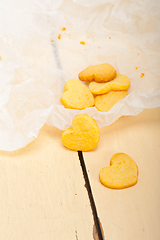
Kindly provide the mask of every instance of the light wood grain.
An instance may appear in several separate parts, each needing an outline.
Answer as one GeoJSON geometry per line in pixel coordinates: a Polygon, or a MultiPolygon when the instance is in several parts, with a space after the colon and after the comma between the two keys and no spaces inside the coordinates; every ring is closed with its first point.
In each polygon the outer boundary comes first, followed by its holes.
{"type": "Polygon", "coordinates": [[[150,110],[145,110],[137,116],[133,117],[122,117],[110,126],[100,129],[101,140],[97,148],[93,152],[84,152],[84,157],[86,164],[99,217],[104,231],[105,239],[114,240],[160,240],[160,192],[159,188],[160,178],[160,108],[150,110]],[[99,180],[99,171],[104,167],[109,165],[112,155],[118,152],[123,152],[129,154],[136,162],[139,169],[139,176],[138,183],[134,186],[127,189],[119,190],[114,190],[104,187],[99,180]]]}
{"type": "MultiPolygon", "coordinates": [[[[40,131],[38,137],[34,141],[24,148],[13,152],[0,152],[0,239],[5,240],[50,240],[54,239],[61,240],[93,240],[93,227],[94,223],[90,205],[77,152],[71,151],[65,148],[61,142],[61,131],[53,127],[44,125],[40,131]]],[[[160,176],[159,172],[160,166],[159,158],[160,154],[160,108],[145,111],[134,117],[122,117],[110,126],[100,129],[100,134],[101,138],[98,147],[93,151],[83,153],[90,180],[95,202],[104,233],[105,239],[114,240],[159,240],[160,232],[160,193],[159,188],[160,176]],[[134,186],[130,188],[122,190],[114,190],[104,187],[99,181],[98,175],[101,168],[108,166],[112,155],[117,152],[124,152],[130,155],[136,162],[139,169],[139,176],[138,183],[134,186]]]]}
{"type": "Polygon", "coordinates": [[[44,125],[40,132],[38,137],[34,141],[24,148],[13,152],[0,152],[0,240],[7,240],[68,240],[93,239],[93,219],[87,192],[84,186],[84,181],[77,153],[69,150],[64,147],[61,142],[61,131],[55,128],[44,125]]]}

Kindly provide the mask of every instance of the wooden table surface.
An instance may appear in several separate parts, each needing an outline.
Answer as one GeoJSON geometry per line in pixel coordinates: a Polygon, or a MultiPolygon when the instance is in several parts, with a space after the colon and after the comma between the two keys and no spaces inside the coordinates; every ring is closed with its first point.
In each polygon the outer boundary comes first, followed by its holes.
{"type": "MultiPolygon", "coordinates": [[[[61,138],[61,130],[45,124],[40,131],[38,137],[32,142],[22,149],[17,150],[13,152],[0,151],[0,240],[89,240],[96,239],[95,234],[93,237],[94,222],[92,211],[80,163],[77,152],[71,151],[67,149],[62,145],[61,138]]],[[[86,166],[99,219],[102,225],[105,240],[160,240],[160,192],[159,188],[160,180],[160,108],[155,109],[145,110],[137,116],[122,117],[111,125],[100,129],[100,134],[101,138],[98,147],[93,151],[83,153],[86,166]],[[108,189],[101,184],[98,177],[100,169],[109,165],[111,156],[118,152],[123,152],[129,154],[137,163],[139,170],[139,176],[138,183],[134,186],[127,189],[119,190],[108,189]]]]}

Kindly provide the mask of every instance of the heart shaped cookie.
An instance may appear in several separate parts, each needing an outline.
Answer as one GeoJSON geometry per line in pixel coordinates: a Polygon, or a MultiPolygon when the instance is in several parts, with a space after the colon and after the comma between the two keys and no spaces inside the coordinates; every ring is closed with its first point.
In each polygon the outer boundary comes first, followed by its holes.
{"type": "Polygon", "coordinates": [[[105,94],[99,95],[98,94],[95,98],[95,106],[98,110],[103,112],[107,112],[119,101],[125,98],[128,94],[126,91],[111,91],[105,94]]]}
{"type": "Polygon", "coordinates": [[[134,160],[128,155],[124,153],[117,153],[113,155],[110,162],[110,166],[105,167],[100,171],[99,176],[100,182],[105,186],[109,188],[117,189],[121,189],[126,188],[132,186],[136,184],[138,180],[138,168],[134,160]]]}
{"type": "Polygon", "coordinates": [[[100,139],[99,128],[95,120],[89,116],[85,114],[79,114],[74,117],[72,123],[72,128],[68,128],[67,130],[63,131],[62,136],[62,143],[68,148],[72,150],[81,151],[89,151],[96,147],[100,139]]]}
{"type": "Polygon", "coordinates": [[[102,64],[94,65],[87,68],[80,72],[78,76],[81,81],[91,82],[93,81],[101,83],[103,82],[107,82],[113,80],[116,76],[116,71],[114,67],[110,64],[108,63],[104,63],[102,64]]]}
{"type": "Polygon", "coordinates": [[[94,98],[88,87],[83,84],[83,83],[76,79],[69,79],[64,86],[64,92],[61,97],[61,101],[62,103],[66,108],[77,109],[81,110],[86,108],[88,107],[92,107],[94,104],[94,98]]]}
{"type": "Polygon", "coordinates": [[[109,92],[110,91],[122,91],[127,90],[130,86],[130,79],[126,76],[121,74],[117,74],[116,78],[114,80],[104,83],[100,83],[92,82],[89,84],[89,88],[92,93],[95,94],[99,95],[100,94],[104,94],[109,92]]]}

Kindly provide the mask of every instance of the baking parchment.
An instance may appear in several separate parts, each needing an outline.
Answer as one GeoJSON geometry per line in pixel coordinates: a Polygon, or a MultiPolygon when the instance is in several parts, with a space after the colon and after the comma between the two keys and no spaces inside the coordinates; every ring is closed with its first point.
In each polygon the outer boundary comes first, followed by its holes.
{"type": "Polygon", "coordinates": [[[114,0],[110,1],[106,0],[30,0],[26,1],[14,0],[8,0],[4,1],[0,0],[0,150],[12,151],[25,146],[35,138],[38,134],[40,129],[45,123],[63,130],[71,126],[73,117],[77,114],[82,113],[86,113],[95,119],[100,127],[108,126],[122,116],[132,115],[133,116],[139,114],[143,109],[160,107],[160,0],[114,0]],[[87,66],[107,62],[113,65],[118,73],[127,75],[131,81],[131,85],[128,91],[129,95],[124,99],[120,101],[107,113],[100,112],[94,107],[89,108],[79,111],[80,110],[67,109],[62,106],[60,99],[65,82],[71,78],[78,78],[78,73],[87,66]]]}

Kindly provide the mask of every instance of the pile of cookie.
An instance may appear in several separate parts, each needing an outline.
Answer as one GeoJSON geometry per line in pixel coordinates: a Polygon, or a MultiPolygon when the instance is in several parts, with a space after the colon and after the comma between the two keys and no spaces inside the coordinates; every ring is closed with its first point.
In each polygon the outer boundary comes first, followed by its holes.
{"type": "Polygon", "coordinates": [[[61,97],[61,101],[65,108],[77,109],[81,110],[86,108],[95,106],[99,111],[103,112],[107,112],[120,100],[126,97],[129,94],[125,91],[130,87],[130,79],[126,76],[121,74],[117,74],[114,67],[108,63],[103,63],[105,64],[100,64],[89,67],[80,72],[78,76],[81,81],[75,79],[71,79],[67,81],[64,87],[64,92],[61,97]],[[87,82],[84,84],[80,81],[87,82]]]}
{"type": "MultiPolygon", "coordinates": [[[[87,68],[81,72],[80,72],[78,76],[80,80],[75,79],[71,79],[67,81],[64,87],[64,92],[61,97],[61,101],[65,108],[77,109],[81,110],[86,108],[95,106],[99,111],[106,112],[110,110],[118,101],[126,97],[129,94],[125,91],[130,87],[130,81],[128,77],[121,74],[117,74],[113,66],[107,63],[96,65],[87,68]],[[84,85],[81,81],[84,81],[90,86],[84,85]]],[[[62,132],[62,144],[69,149],[76,151],[89,151],[93,149],[98,145],[100,138],[99,128],[97,122],[87,114],[78,114],[73,118],[72,123],[72,127],[62,132]]],[[[100,171],[99,176],[100,182],[105,186],[110,188],[114,188],[118,189],[132,186],[136,184],[138,179],[138,168],[135,162],[131,157],[124,153],[116,153],[111,159],[110,166],[104,168],[100,171]]]]}

